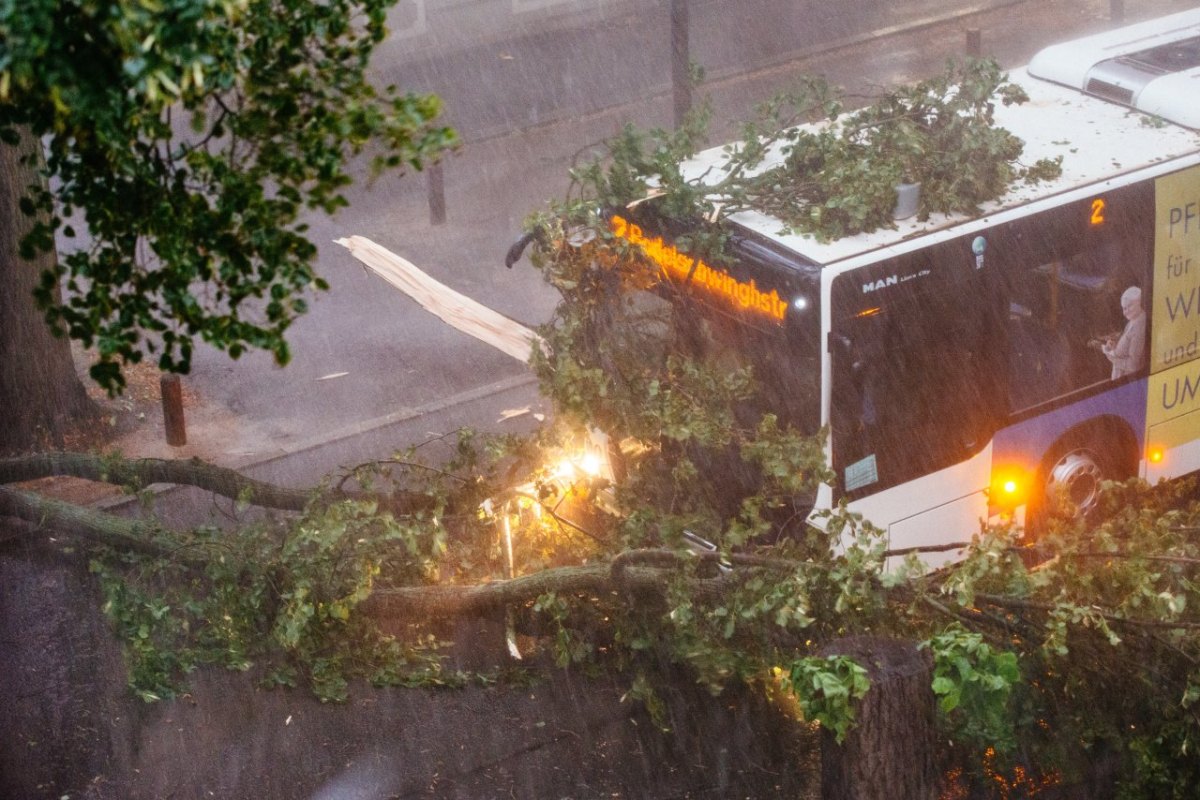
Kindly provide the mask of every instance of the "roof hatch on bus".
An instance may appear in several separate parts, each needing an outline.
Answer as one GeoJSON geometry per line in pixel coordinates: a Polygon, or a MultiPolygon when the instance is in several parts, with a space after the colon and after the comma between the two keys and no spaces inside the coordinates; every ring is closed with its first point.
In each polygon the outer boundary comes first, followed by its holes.
{"type": "Polygon", "coordinates": [[[1148,113],[1183,126],[1200,129],[1200,8],[1045,48],[1034,57],[1028,68],[1030,75],[1078,89],[1094,96],[1148,113]]]}

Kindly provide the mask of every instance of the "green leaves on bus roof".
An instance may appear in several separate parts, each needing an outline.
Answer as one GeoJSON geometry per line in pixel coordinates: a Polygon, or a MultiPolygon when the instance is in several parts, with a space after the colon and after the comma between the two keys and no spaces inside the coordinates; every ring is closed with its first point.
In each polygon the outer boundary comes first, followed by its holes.
{"type": "Polygon", "coordinates": [[[1060,160],[1041,160],[1027,167],[1019,164],[1024,142],[995,123],[995,106],[1026,102],[1022,88],[1009,82],[994,60],[971,60],[950,65],[936,78],[892,90],[866,108],[847,113],[836,92],[819,78],[805,78],[795,89],[760,106],[757,118],[743,125],[739,142],[726,147],[724,161],[699,176],[685,172],[685,163],[697,154],[709,112],[705,109],[679,131],[640,133],[630,128],[612,141],[606,160],[574,173],[583,195],[619,207],[654,192],[666,216],[715,219],[742,209],[755,209],[779,219],[787,229],[830,240],[892,226],[898,183],[921,183],[921,218],[933,213],[975,212],[982,203],[1002,197],[1015,182],[1052,179],[1061,173],[1060,160]]]}

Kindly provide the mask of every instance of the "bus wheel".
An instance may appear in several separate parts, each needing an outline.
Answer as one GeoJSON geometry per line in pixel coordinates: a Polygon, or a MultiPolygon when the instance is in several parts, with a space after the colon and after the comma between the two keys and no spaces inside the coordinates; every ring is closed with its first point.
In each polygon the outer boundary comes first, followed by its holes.
{"type": "Polygon", "coordinates": [[[1105,438],[1075,436],[1063,441],[1051,454],[1046,462],[1039,513],[1035,515],[1035,522],[1040,523],[1052,516],[1070,520],[1081,520],[1091,516],[1098,507],[1102,480],[1118,480],[1124,477],[1120,458],[1105,438]]]}
{"type": "Polygon", "coordinates": [[[1098,502],[1101,482],[1107,477],[1102,458],[1090,448],[1079,448],[1063,452],[1048,472],[1045,485],[1046,498],[1052,506],[1060,506],[1070,517],[1085,518],[1094,510],[1098,502]]]}

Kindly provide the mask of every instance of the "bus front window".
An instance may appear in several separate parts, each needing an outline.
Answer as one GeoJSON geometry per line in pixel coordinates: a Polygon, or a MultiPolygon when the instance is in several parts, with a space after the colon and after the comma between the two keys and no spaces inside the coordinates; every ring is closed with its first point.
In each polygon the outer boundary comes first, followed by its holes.
{"type": "Polygon", "coordinates": [[[753,326],[733,316],[698,304],[693,320],[697,342],[706,358],[732,369],[750,369],[754,382],[754,391],[751,397],[737,409],[740,423],[752,426],[765,413],[774,414],[780,422],[806,434],[815,434],[819,428],[819,360],[816,346],[795,330],[783,327],[768,328],[753,326]]]}

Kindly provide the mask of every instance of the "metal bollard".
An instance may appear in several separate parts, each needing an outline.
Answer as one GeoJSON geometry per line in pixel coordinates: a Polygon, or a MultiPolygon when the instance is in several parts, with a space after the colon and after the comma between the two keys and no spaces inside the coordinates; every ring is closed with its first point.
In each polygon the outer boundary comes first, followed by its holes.
{"type": "Polygon", "coordinates": [[[165,374],[160,377],[160,388],[167,445],[178,447],[187,444],[185,420],[183,406],[181,384],[179,376],[175,374],[165,374]]]}
{"type": "Polygon", "coordinates": [[[444,175],[442,162],[438,161],[428,166],[427,171],[427,190],[431,225],[443,225],[446,221],[446,206],[444,184],[444,175]]]}
{"type": "Polygon", "coordinates": [[[966,30],[966,55],[977,58],[982,56],[982,39],[981,30],[977,28],[970,28],[966,30]]]}

